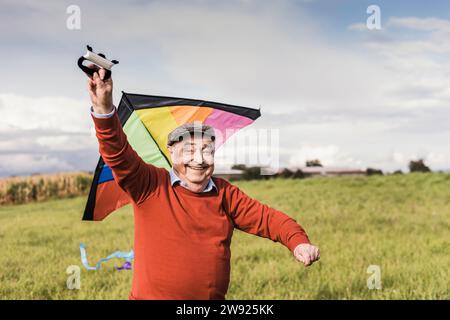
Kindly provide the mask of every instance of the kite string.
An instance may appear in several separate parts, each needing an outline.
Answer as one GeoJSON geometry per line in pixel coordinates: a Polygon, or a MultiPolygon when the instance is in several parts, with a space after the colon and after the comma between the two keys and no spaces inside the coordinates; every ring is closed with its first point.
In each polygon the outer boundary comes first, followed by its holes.
{"type": "Polygon", "coordinates": [[[84,243],[80,243],[80,250],[81,260],[84,267],[88,270],[96,270],[100,269],[102,263],[103,263],[114,258],[122,258],[126,260],[126,263],[120,267],[115,268],[119,270],[126,269],[128,270],[131,269],[131,262],[134,258],[134,251],[132,250],[128,252],[124,252],[118,251],[114,252],[106,257],[98,261],[94,267],[90,266],[87,259],[86,247],[84,243]]]}

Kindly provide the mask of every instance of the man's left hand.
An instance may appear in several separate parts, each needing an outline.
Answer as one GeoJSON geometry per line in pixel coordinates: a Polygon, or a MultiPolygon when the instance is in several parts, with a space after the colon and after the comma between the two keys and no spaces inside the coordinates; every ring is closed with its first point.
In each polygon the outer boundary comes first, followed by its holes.
{"type": "Polygon", "coordinates": [[[296,259],[303,263],[306,267],[310,265],[314,262],[320,259],[320,253],[319,248],[311,244],[310,244],[302,243],[304,244],[299,244],[294,250],[294,255],[296,259]]]}

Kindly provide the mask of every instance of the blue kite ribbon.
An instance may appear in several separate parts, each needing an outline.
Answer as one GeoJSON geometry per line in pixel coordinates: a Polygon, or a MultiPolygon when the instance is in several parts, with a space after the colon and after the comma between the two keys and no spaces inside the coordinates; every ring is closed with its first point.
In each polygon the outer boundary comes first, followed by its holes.
{"type": "Polygon", "coordinates": [[[116,267],[117,270],[121,270],[123,269],[130,270],[131,268],[131,262],[134,257],[134,251],[132,250],[128,252],[124,252],[118,251],[114,252],[105,258],[101,259],[97,263],[94,267],[90,266],[87,259],[86,248],[87,247],[83,244],[85,243],[80,243],[80,248],[81,260],[84,267],[88,270],[96,270],[100,269],[101,265],[101,263],[105,262],[114,258],[122,258],[126,260],[126,262],[123,266],[118,268],[116,267]]]}

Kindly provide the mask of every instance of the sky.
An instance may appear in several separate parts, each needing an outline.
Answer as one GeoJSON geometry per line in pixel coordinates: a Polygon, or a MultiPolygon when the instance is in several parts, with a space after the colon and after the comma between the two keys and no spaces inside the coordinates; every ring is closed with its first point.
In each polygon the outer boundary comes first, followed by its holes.
{"type": "Polygon", "coordinates": [[[86,77],[76,65],[77,58],[86,52],[86,44],[120,62],[113,70],[114,100],[118,106],[122,90],[126,92],[201,99],[261,109],[262,117],[249,127],[236,134],[218,154],[218,160],[227,150],[239,155],[248,155],[245,161],[251,164],[252,155],[269,143],[261,137],[251,145],[238,145],[248,132],[268,132],[275,137],[271,143],[271,155],[281,167],[303,167],[306,160],[319,159],[325,166],[348,168],[378,168],[387,172],[397,170],[407,171],[409,161],[422,158],[432,170],[449,170],[450,108],[450,1],[334,1],[314,0],[292,1],[239,0],[219,1],[46,1],[0,0],[0,113],[0,176],[22,175],[67,171],[94,171],[99,156],[93,123],[89,113],[90,104],[86,77]],[[373,14],[366,11],[371,4],[380,7],[380,29],[368,29],[366,20],[373,14]],[[80,28],[67,28],[74,12],[69,10],[72,4],[80,9],[80,28]]]}

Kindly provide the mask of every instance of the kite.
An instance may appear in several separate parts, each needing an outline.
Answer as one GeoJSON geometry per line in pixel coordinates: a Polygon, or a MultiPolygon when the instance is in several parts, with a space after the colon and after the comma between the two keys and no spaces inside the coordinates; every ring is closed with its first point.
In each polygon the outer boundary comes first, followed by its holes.
{"type": "MultiPolygon", "coordinates": [[[[120,121],[129,143],[141,158],[147,163],[169,170],[172,166],[167,147],[168,134],[177,127],[186,123],[203,123],[211,126],[215,129],[216,137],[215,144],[217,149],[234,133],[254,122],[261,114],[259,109],[237,106],[209,101],[128,93],[122,92],[122,97],[117,110],[120,121]]],[[[83,216],[83,220],[92,221],[100,221],[117,209],[131,202],[128,196],[115,181],[111,170],[100,156],[96,169],[83,216]]]]}

